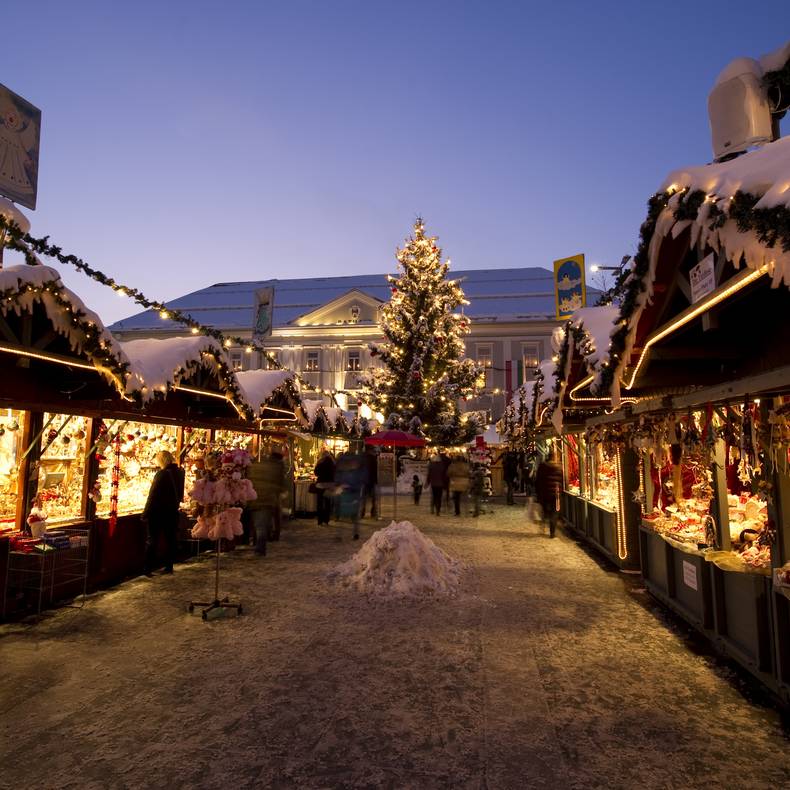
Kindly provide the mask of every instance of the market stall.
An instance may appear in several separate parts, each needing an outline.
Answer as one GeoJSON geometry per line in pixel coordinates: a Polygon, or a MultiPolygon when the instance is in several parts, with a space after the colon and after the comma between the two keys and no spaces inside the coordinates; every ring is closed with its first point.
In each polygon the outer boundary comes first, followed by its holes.
{"type": "Polygon", "coordinates": [[[638,488],[638,479],[633,472],[634,460],[628,447],[610,443],[594,429],[588,429],[587,420],[611,406],[611,397],[594,393],[589,389],[595,377],[606,365],[611,335],[617,326],[618,308],[608,305],[579,309],[552,337],[554,357],[541,363],[536,378],[535,414],[537,427],[547,423],[561,438],[564,484],[561,500],[562,517],[574,531],[623,570],[639,568],[639,543],[638,539],[639,509],[633,502],[633,494],[638,488]]]}
{"type": "Polygon", "coordinates": [[[611,337],[609,365],[596,373],[591,390],[611,395],[613,402],[631,400],[618,417],[629,430],[628,443],[640,453],[644,514],[641,530],[642,570],[648,589],[713,640],[718,647],[780,693],[790,697],[790,601],[782,581],[790,560],[790,529],[787,524],[790,484],[784,439],[785,399],[790,391],[789,327],[786,320],[790,274],[790,240],[784,230],[790,217],[790,139],[782,138],[730,161],[675,171],[652,200],[635,261],[618,284],[619,325],[611,337]]]}
{"type": "Polygon", "coordinates": [[[87,533],[90,517],[88,491],[95,464],[92,453],[98,415],[107,404],[124,400],[129,360],[95,314],[61,282],[57,271],[49,267],[21,265],[0,270],[0,374],[4,383],[0,397],[0,572],[4,593],[3,616],[28,608],[39,609],[55,600],[85,592],[88,562],[81,562],[81,578],[69,576],[70,563],[59,561],[70,556],[72,542],[86,558],[94,550],[87,533]]]}

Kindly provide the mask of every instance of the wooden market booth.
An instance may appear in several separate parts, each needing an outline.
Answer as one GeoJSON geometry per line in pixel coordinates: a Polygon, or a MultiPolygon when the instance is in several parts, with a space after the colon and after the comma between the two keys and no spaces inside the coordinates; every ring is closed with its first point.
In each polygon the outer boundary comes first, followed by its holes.
{"type": "Polygon", "coordinates": [[[790,585],[781,584],[778,571],[790,561],[790,483],[785,410],[790,388],[790,326],[786,318],[790,302],[790,240],[777,231],[788,212],[788,196],[774,186],[790,182],[790,139],[784,138],[734,160],[673,173],[651,204],[651,215],[643,230],[643,243],[621,303],[621,329],[612,339],[609,374],[604,381],[615,402],[633,399],[617,414],[592,421],[631,433],[631,440],[644,443],[641,468],[644,516],[640,530],[641,567],[647,589],[711,639],[716,646],[786,698],[790,698],[790,585]]]}
{"type": "Polygon", "coordinates": [[[639,488],[639,478],[633,473],[636,466],[634,452],[630,446],[606,441],[586,424],[589,417],[611,408],[611,398],[595,392],[595,379],[607,361],[610,334],[618,317],[618,308],[610,305],[579,309],[567,323],[556,357],[556,369],[559,380],[554,408],[554,422],[562,441],[562,458],[564,481],[562,496],[562,515],[567,524],[594,548],[623,570],[639,569],[639,550],[638,529],[641,512],[633,499],[633,492],[639,488]]]}
{"type": "Polygon", "coordinates": [[[145,529],[139,518],[155,468],[153,461],[157,451],[165,448],[183,460],[192,446],[254,446],[260,427],[247,419],[252,413],[241,392],[222,349],[213,341],[198,337],[162,341],[156,354],[118,343],[74,293],[65,288],[54,268],[22,265],[0,270],[0,409],[0,582],[3,592],[3,617],[34,603],[34,608],[140,573],[144,563],[145,529]],[[44,546],[20,533],[41,530],[45,524],[44,546]],[[67,557],[80,555],[79,573],[68,573],[67,557]],[[38,587],[37,596],[30,594],[33,581],[38,587]]]}

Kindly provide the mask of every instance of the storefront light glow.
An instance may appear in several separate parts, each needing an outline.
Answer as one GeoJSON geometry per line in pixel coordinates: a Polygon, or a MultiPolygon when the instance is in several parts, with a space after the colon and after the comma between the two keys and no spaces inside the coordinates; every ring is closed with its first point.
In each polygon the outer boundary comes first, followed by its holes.
{"type": "Polygon", "coordinates": [[[623,491],[621,451],[618,449],[615,457],[617,480],[618,496],[619,506],[616,520],[617,530],[618,556],[620,560],[625,560],[628,556],[625,522],[625,505],[623,491]]]}

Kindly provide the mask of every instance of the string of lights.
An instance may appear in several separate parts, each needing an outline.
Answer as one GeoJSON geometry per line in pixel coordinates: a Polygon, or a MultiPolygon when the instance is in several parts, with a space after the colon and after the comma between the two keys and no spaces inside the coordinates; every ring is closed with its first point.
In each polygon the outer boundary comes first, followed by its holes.
{"type": "MultiPolygon", "coordinates": [[[[39,255],[54,258],[62,264],[71,266],[100,284],[110,288],[121,296],[130,298],[143,307],[157,311],[161,319],[178,323],[189,328],[192,334],[210,337],[218,341],[226,349],[236,346],[243,347],[248,355],[256,352],[264,356],[270,369],[282,369],[280,363],[270,351],[254,341],[231,335],[226,335],[219,330],[201,323],[187,313],[169,306],[163,301],[148,298],[141,290],[119,282],[87,264],[83,259],[71,254],[65,254],[61,248],[49,243],[49,237],[36,238],[25,232],[10,218],[0,215],[0,234],[4,234],[4,247],[20,252],[29,266],[41,266],[39,255]]],[[[332,397],[332,392],[316,387],[295,372],[300,385],[310,391],[321,392],[332,397]]]]}

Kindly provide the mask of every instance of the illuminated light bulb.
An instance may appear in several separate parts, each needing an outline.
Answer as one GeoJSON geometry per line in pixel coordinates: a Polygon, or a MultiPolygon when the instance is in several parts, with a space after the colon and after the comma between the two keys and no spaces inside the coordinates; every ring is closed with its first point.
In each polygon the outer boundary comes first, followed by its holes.
{"type": "Polygon", "coordinates": [[[119,297],[125,297],[127,296],[127,292],[123,288],[119,288],[117,291],[119,297]]]}
{"type": "Polygon", "coordinates": [[[198,334],[199,332],[198,328],[196,327],[192,327],[191,330],[192,334],[198,334]]]}
{"type": "Polygon", "coordinates": [[[253,352],[253,348],[250,346],[249,346],[245,349],[246,353],[248,353],[249,354],[253,352]]]}
{"type": "Polygon", "coordinates": [[[224,345],[226,348],[230,348],[231,346],[231,341],[227,339],[224,341],[224,345]]]}
{"type": "Polygon", "coordinates": [[[167,310],[161,310],[159,314],[161,318],[165,320],[169,318],[169,314],[167,310]]]}

